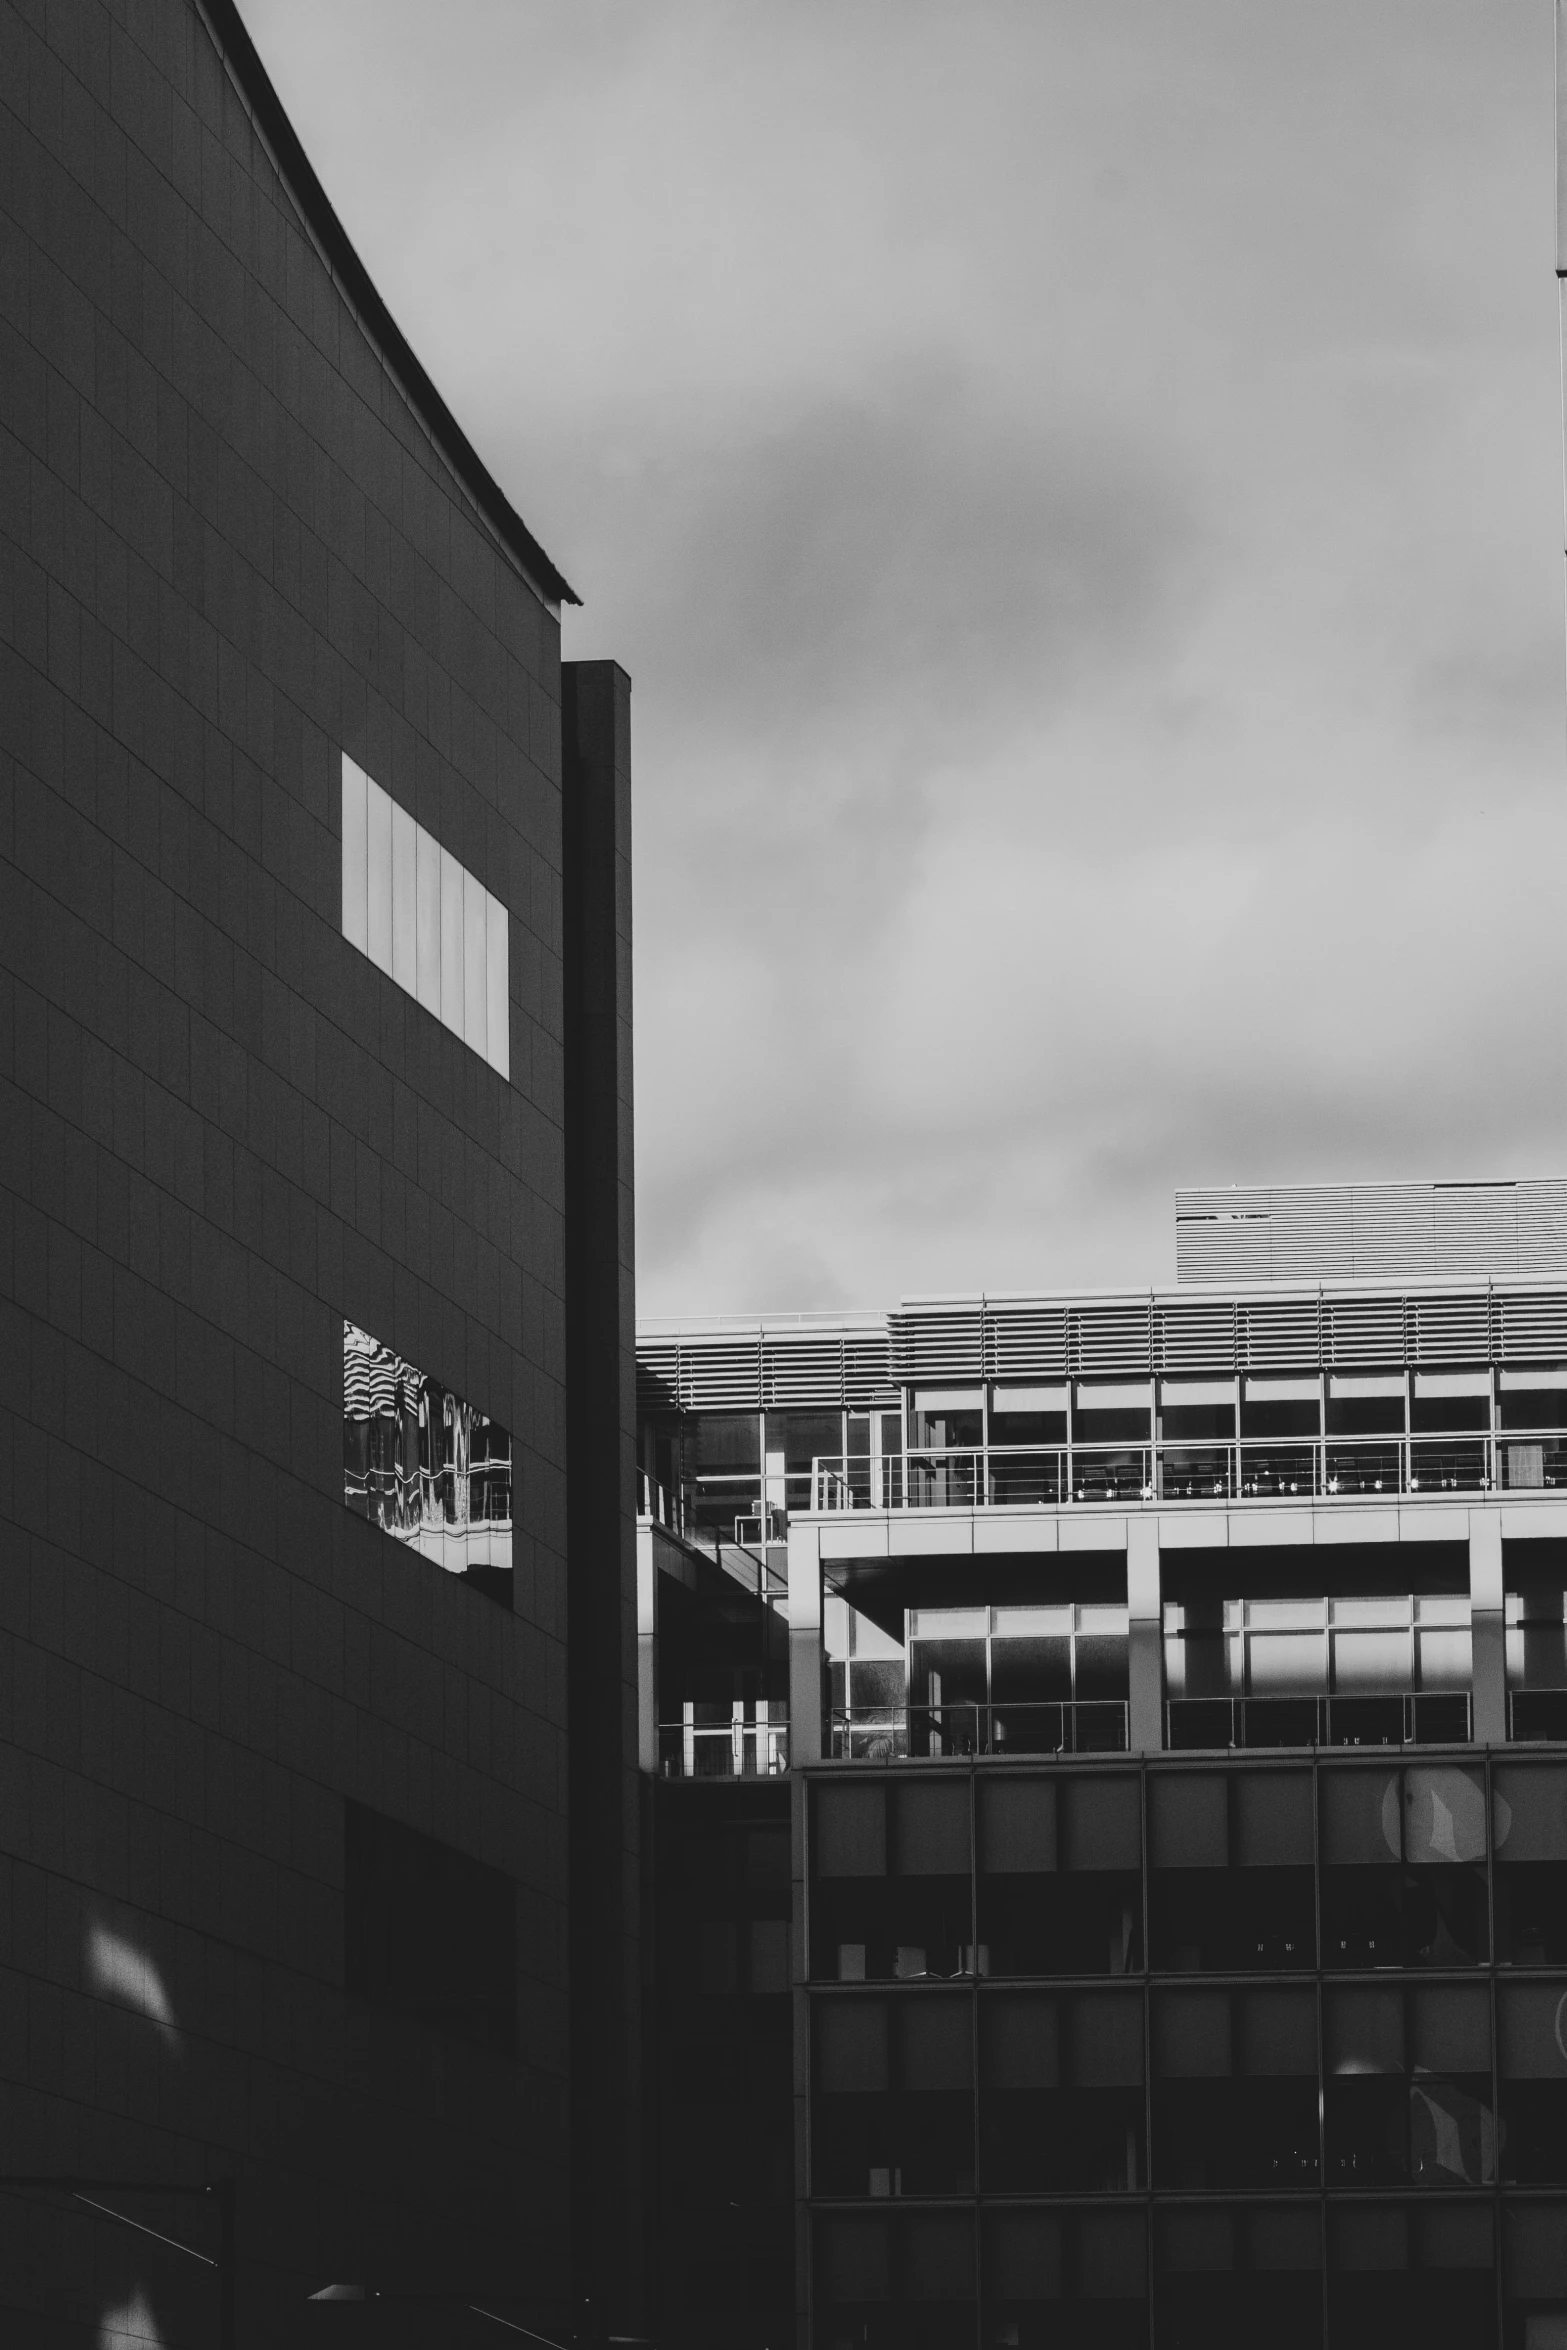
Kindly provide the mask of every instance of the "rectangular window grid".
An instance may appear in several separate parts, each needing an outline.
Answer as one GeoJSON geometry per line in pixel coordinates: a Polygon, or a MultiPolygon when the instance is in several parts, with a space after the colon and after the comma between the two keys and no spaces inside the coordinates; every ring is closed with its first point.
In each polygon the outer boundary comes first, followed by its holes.
{"type": "Polygon", "coordinates": [[[1405,2339],[1444,2350],[1550,2350],[1567,2339],[1567,1758],[1469,1753],[1187,1765],[813,1777],[808,1800],[809,2160],[816,2340],[858,2350],[979,2343],[983,2350],[1148,2350],[1253,2350],[1362,2350],[1405,2339]],[[952,2238],[939,2276],[913,2249],[936,2226],[952,2238]]]}

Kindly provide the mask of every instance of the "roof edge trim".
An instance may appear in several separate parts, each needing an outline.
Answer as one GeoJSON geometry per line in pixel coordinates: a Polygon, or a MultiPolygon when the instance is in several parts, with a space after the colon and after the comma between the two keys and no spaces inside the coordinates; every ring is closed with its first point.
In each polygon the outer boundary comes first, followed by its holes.
{"type": "Polygon", "coordinates": [[[546,605],[582,602],[525,524],[472,445],[393,318],[334,209],[294,129],[233,0],[196,0],[196,5],[274,162],[335,280],[378,349],[403,394],[488,526],[546,605]]]}

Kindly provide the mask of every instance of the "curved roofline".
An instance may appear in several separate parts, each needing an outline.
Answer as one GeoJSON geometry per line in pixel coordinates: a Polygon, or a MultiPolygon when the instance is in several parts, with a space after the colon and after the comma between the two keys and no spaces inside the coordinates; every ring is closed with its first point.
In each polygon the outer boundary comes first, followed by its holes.
{"type": "Polygon", "coordinates": [[[469,441],[391,315],[319,181],[244,24],[234,0],[198,0],[200,8],[275,163],[332,272],[438,447],[492,529],[545,602],[581,604],[578,596],[522,520],[469,441]]]}

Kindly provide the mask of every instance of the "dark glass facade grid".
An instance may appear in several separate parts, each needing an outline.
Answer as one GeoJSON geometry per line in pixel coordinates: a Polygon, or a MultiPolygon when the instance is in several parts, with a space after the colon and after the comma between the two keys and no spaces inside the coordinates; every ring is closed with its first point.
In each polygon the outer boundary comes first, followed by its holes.
{"type": "Polygon", "coordinates": [[[1466,1749],[1427,1755],[1142,1762],[808,1774],[805,1903],[810,2018],[806,2146],[816,2350],[913,2343],[1024,2350],[1030,2345],[1368,2345],[1396,2341],[1545,2350],[1567,2337],[1567,1754],[1518,1757],[1466,1749]]]}
{"type": "Polygon", "coordinates": [[[785,1781],[654,1781],[651,1794],[658,2025],[651,2042],[657,2149],[650,2182],[657,2200],[654,2269],[659,2338],[697,2350],[782,2350],[792,2335],[795,2282],[793,2197],[790,1811],[785,1781]]]}

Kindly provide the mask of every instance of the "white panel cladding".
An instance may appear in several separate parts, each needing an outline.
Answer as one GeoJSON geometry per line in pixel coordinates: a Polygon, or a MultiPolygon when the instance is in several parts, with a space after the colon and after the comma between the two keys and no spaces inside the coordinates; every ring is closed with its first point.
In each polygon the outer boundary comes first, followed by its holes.
{"type": "Polygon", "coordinates": [[[342,926],[345,937],[499,1072],[509,1079],[509,925],[506,907],[345,754],[342,763],[342,926]]]}
{"type": "Polygon", "coordinates": [[[1236,1391],[1234,1380],[1166,1379],[1160,1382],[1161,1401],[1169,1408],[1228,1407],[1234,1404],[1236,1391]]]}
{"type": "Polygon", "coordinates": [[[392,977],[409,994],[417,994],[416,845],[418,828],[408,811],[393,803],[392,812],[392,977]]]}
{"type": "Polygon", "coordinates": [[[1567,1178],[1524,1181],[1420,1182],[1182,1189],[1176,1196],[1177,1279],[1180,1284],[1449,1279],[1487,1275],[1499,1279],[1567,1273],[1567,1178]]]}
{"type": "Polygon", "coordinates": [[[388,796],[366,778],[368,859],[368,955],[377,966],[390,974],[392,967],[392,922],[393,902],[391,801],[388,796]]]}
{"type": "Polygon", "coordinates": [[[993,1390],[992,1407],[994,1412],[1003,1415],[1010,1413],[1066,1413],[1069,1403],[1069,1389],[1064,1383],[1034,1386],[998,1386],[993,1390]]]}
{"type": "Polygon", "coordinates": [[[487,961],[488,894],[472,872],[464,871],[464,983],[461,1033],[475,1050],[488,1059],[488,990],[487,961]]]}
{"type": "Polygon", "coordinates": [[[1078,1409],[1088,1411],[1102,1410],[1111,1411],[1148,1410],[1151,1399],[1151,1389],[1147,1383],[1116,1383],[1079,1381],[1077,1396],[1078,1409]]]}
{"type": "Polygon", "coordinates": [[[360,952],[368,954],[368,883],[367,778],[356,765],[345,757],[343,764],[342,821],[342,933],[360,952]]]}
{"type": "Polygon", "coordinates": [[[1245,1396],[1249,1402],[1316,1402],[1319,1396],[1319,1382],[1313,1378],[1266,1377],[1248,1376],[1245,1381],[1245,1396]]]}
{"type": "Polygon", "coordinates": [[[416,828],[416,991],[420,1002],[435,1018],[440,1018],[441,990],[441,851],[433,836],[421,828],[416,828]]]}
{"type": "MultiPolygon", "coordinates": [[[[464,869],[444,846],[440,851],[440,984],[436,1013],[443,1018],[442,1005],[460,1009],[464,993],[463,931],[464,927],[464,869]]],[[[456,1025],[455,1021],[448,1017],[448,1025],[456,1025]]]]}
{"type": "Polygon", "coordinates": [[[509,923],[506,907],[492,895],[487,895],[486,932],[487,1057],[502,1076],[509,1079],[509,923]]]}

